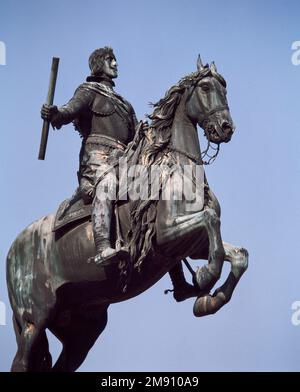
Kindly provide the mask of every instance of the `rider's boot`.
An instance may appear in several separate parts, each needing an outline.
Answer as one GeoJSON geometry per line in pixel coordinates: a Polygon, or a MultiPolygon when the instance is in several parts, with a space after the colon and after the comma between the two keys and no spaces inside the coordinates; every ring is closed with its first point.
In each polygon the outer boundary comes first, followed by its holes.
{"type": "Polygon", "coordinates": [[[118,262],[122,259],[129,257],[129,253],[127,249],[123,248],[117,250],[111,247],[110,238],[111,221],[112,217],[113,209],[113,201],[108,199],[101,200],[96,196],[93,203],[92,221],[93,225],[94,240],[96,248],[96,256],[89,259],[89,262],[93,260],[97,264],[100,266],[104,266],[114,262],[118,262]]]}
{"type": "Polygon", "coordinates": [[[169,272],[169,274],[174,288],[173,292],[173,296],[176,301],[179,302],[183,301],[186,299],[197,296],[197,289],[195,286],[188,283],[185,278],[182,265],[182,263],[180,260],[169,272]]]}

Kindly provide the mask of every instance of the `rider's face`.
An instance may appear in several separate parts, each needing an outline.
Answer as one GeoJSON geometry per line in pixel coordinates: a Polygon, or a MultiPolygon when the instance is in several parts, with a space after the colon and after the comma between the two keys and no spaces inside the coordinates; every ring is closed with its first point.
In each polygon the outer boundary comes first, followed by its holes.
{"type": "Polygon", "coordinates": [[[116,78],[118,75],[117,62],[114,56],[113,56],[109,54],[105,56],[103,63],[102,71],[104,75],[108,76],[110,78],[116,78]]]}

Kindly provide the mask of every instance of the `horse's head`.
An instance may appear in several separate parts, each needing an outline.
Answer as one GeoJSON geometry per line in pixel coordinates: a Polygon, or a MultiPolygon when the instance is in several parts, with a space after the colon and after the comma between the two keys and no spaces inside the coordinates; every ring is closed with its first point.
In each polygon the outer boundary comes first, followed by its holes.
{"type": "Polygon", "coordinates": [[[199,55],[197,64],[198,72],[194,74],[193,80],[191,85],[187,91],[186,111],[188,116],[204,130],[206,136],[209,141],[217,144],[229,142],[234,131],[235,127],[230,114],[226,96],[226,82],[222,76],[218,73],[214,63],[204,66],[199,55]]]}
{"type": "Polygon", "coordinates": [[[198,70],[184,77],[167,91],[164,97],[157,102],[153,104],[154,108],[153,113],[147,117],[152,120],[151,127],[151,134],[145,154],[149,162],[155,157],[157,153],[169,145],[171,137],[173,146],[184,144],[184,151],[189,152],[193,155],[198,154],[197,142],[194,138],[194,132],[183,143],[182,136],[184,131],[192,128],[198,124],[204,129],[208,143],[207,147],[201,154],[203,164],[209,164],[213,162],[218,155],[220,144],[229,142],[233,133],[235,128],[232,120],[230,114],[226,96],[226,83],[224,79],[217,71],[214,63],[204,66],[199,55],[197,66],[198,70]],[[214,154],[210,156],[210,149],[214,150],[214,154]],[[203,160],[204,157],[209,157],[208,161],[203,160]],[[217,147],[211,145],[211,143],[215,143],[217,147]]]}

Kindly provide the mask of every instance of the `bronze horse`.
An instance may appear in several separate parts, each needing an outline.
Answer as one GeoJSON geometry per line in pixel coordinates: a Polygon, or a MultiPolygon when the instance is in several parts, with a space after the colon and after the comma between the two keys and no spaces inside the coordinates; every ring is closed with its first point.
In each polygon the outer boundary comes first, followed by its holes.
{"type": "MultiPolygon", "coordinates": [[[[116,203],[116,213],[119,231],[124,243],[133,249],[136,262],[128,274],[124,261],[103,268],[87,261],[95,252],[91,222],[87,219],[75,223],[62,233],[54,233],[52,229],[54,214],[48,215],[32,223],[17,237],[10,249],[7,259],[7,280],[9,296],[13,312],[13,322],[18,348],[12,366],[12,371],[75,371],[83,362],[92,346],[107,324],[107,310],[110,304],[127,300],[147,290],[184,258],[208,260],[208,264],[197,270],[194,277],[198,287],[198,294],[194,306],[194,316],[202,316],[214,313],[230,300],[234,289],[247,266],[248,255],[245,249],[222,242],[220,230],[220,207],[204,176],[204,205],[188,209],[186,200],[176,201],[161,199],[152,203],[139,203],[130,200],[116,203]],[[62,352],[53,367],[46,334],[46,327],[62,342],[62,352]],[[231,270],[225,283],[211,295],[210,291],[220,277],[224,260],[231,262],[231,270]],[[120,282],[121,271],[125,274],[127,289],[123,291],[120,282]]],[[[197,71],[181,79],[179,83],[169,89],[164,98],[156,104],[153,114],[149,116],[152,121],[150,128],[139,138],[135,152],[136,162],[148,166],[168,162],[195,167],[202,164],[200,146],[197,131],[197,124],[203,128],[208,141],[217,146],[221,143],[230,141],[234,128],[226,98],[226,83],[213,64],[204,66],[199,58],[197,71]]]]}

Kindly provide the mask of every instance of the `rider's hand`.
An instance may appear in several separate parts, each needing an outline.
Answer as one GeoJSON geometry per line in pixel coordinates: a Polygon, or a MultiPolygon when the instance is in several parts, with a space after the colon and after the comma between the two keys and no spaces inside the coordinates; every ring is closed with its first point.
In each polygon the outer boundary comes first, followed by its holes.
{"type": "Polygon", "coordinates": [[[42,119],[47,121],[51,121],[52,118],[54,114],[55,114],[59,111],[58,110],[57,106],[53,105],[50,105],[44,104],[41,109],[41,115],[42,119]]]}

